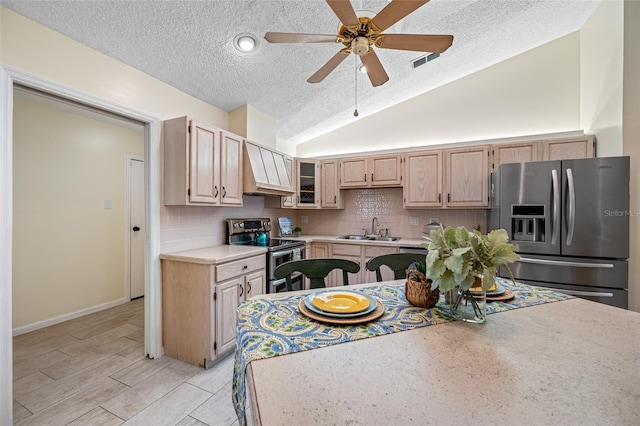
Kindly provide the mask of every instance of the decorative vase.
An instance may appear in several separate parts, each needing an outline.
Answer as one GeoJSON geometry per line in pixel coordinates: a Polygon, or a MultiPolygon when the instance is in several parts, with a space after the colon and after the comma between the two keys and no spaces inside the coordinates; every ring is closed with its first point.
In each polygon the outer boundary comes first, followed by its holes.
{"type": "MultiPolygon", "coordinates": [[[[486,291],[474,291],[458,289],[457,292],[457,296],[451,306],[451,310],[455,318],[466,322],[477,323],[482,323],[486,322],[486,291]]],[[[482,279],[477,277],[473,287],[482,288],[482,279]]]]}
{"type": "Polygon", "coordinates": [[[427,308],[431,308],[435,306],[439,297],[439,291],[436,287],[435,291],[431,289],[431,280],[428,280],[423,273],[417,270],[409,270],[407,273],[407,280],[405,284],[405,294],[406,298],[412,305],[427,308]]]}

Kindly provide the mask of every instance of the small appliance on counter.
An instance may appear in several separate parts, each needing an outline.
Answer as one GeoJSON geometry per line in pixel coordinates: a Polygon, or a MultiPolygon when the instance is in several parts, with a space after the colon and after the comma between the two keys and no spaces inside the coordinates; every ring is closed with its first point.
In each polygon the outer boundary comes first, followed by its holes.
{"type": "MultiPolygon", "coordinates": [[[[274,293],[286,290],[286,279],[275,280],[273,276],[273,272],[277,266],[288,261],[301,259],[305,259],[305,243],[301,241],[273,238],[270,235],[272,228],[271,218],[258,218],[256,219],[226,219],[226,225],[227,244],[232,245],[242,245],[263,246],[268,249],[266,256],[266,275],[267,279],[266,288],[267,293],[274,293]]],[[[299,273],[292,275],[293,286],[293,290],[299,290],[303,289],[304,277],[299,273]]]]}
{"type": "MultiPolygon", "coordinates": [[[[517,245],[520,259],[510,266],[515,278],[521,282],[543,287],[623,308],[628,307],[629,203],[630,159],[626,156],[568,160],[503,164],[491,177],[491,208],[488,219],[490,229],[505,228],[513,244],[517,245]]],[[[507,276],[505,271],[501,271],[501,276],[507,276]]]]}

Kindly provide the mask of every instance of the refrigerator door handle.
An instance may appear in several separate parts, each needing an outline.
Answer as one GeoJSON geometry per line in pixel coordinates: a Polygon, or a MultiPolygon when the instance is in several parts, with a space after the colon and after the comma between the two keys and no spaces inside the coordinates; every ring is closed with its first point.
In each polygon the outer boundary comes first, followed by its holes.
{"type": "Polygon", "coordinates": [[[574,232],[575,224],[576,203],[575,196],[575,189],[573,175],[571,168],[567,168],[566,173],[567,177],[568,189],[569,194],[568,195],[569,200],[568,211],[567,223],[568,225],[566,241],[566,245],[571,245],[574,232]]]}
{"type": "Polygon", "coordinates": [[[558,180],[558,174],[556,169],[552,169],[552,178],[553,200],[552,215],[553,213],[552,226],[552,233],[551,244],[553,245],[557,244],[560,228],[560,194],[558,180]]]}
{"type": "Polygon", "coordinates": [[[542,289],[550,290],[556,292],[576,296],[580,296],[603,297],[613,297],[615,294],[608,292],[598,292],[582,291],[562,289],[545,287],[539,287],[542,289]]]}
{"type": "Polygon", "coordinates": [[[609,263],[593,263],[579,262],[563,261],[542,259],[521,257],[515,262],[538,264],[557,266],[581,267],[588,268],[600,268],[609,269],[614,268],[614,265],[609,263]]]}

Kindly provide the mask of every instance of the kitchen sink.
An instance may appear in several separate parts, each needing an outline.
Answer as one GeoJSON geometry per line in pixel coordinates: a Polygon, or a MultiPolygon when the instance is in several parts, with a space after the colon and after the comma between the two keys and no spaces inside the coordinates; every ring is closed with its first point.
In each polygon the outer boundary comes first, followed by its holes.
{"type": "Polygon", "coordinates": [[[395,237],[382,237],[378,236],[374,237],[372,236],[356,235],[345,235],[343,236],[337,237],[336,239],[348,240],[371,241],[385,241],[390,242],[397,241],[401,238],[395,237]]]}

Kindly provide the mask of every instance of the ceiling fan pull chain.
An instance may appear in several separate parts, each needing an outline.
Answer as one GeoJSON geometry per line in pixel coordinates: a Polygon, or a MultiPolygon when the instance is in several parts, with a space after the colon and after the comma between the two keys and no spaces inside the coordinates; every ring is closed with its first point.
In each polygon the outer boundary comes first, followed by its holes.
{"type": "Polygon", "coordinates": [[[354,116],[356,117],[358,116],[357,105],[357,84],[358,68],[357,64],[358,56],[354,55],[354,73],[355,89],[354,87],[355,95],[355,107],[354,116]]]}

